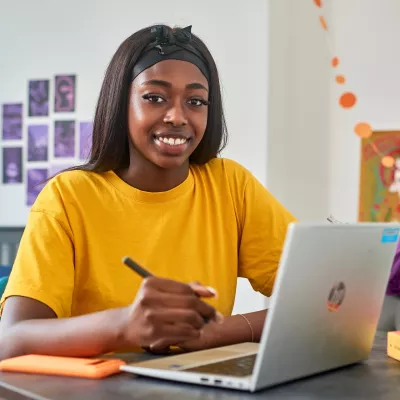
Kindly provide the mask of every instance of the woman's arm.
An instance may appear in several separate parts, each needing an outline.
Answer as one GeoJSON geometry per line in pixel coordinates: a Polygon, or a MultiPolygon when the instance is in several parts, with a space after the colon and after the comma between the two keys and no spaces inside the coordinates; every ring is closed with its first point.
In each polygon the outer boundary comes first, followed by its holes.
{"type": "Polygon", "coordinates": [[[88,357],[111,351],[123,344],[122,331],[121,327],[127,311],[122,308],[113,309],[79,317],[58,319],[53,311],[46,305],[36,300],[24,297],[15,296],[10,298],[6,301],[0,326],[0,360],[12,357],[31,353],[61,356],[75,356],[88,357]]]}
{"type": "Polygon", "coordinates": [[[5,303],[0,328],[0,359],[27,354],[38,354],[86,357],[133,347],[147,347],[156,342],[164,348],[177,343],[199,338],[204,325],[205,320],[218,320],[218,316],[214,308],[202,301],[199,297],[211,297],[215,294],[198,285],[194,287],[175,281],[152,277],[144,280],[133,304],[127,307],[117,308],[72,318],[56,318],[55,312],[45,304],[30,298],[18,296],[9,297],[5,303]]]}

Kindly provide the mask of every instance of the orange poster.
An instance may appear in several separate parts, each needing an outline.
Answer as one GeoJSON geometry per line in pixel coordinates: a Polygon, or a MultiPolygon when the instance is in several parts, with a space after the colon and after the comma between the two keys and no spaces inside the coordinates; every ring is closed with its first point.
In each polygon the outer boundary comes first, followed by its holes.
{"type": "Polygon", "coordinates": [[[376,131],[369,137],[361,140],[361,158],[359,208],[359,221],[380,222],[400,222],[400,131],[376,131]],[[389,167],[382,164],[382,157],[389,156],[394,158],[395,162],[393,166],[389,167]]]}

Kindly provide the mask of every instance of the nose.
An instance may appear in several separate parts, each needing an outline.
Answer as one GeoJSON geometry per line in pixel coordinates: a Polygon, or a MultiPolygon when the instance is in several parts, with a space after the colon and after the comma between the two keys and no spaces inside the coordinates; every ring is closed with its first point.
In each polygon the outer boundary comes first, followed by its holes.
{"type": "Polygon", "coordinates": [[[175,101],[172,105],[167,111],[164,117],[164,123],[179,127],[180,126],[184,126],[188,124],[187,118],[184,107],[181,103],[180,101],[175,101]]]}

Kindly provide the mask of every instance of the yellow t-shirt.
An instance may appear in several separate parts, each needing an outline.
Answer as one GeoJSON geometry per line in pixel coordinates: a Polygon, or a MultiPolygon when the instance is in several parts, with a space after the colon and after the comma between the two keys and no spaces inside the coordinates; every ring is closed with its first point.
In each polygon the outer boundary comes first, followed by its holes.
{"type": "Polygon", "coordinates": [[[197,281],[215,288],[220,296],[209,301],[224,315],[230,315],[233,307],[238,276],[248,278],[254,289],[269,297],[271,293],[288,224],[294,219],[256,179],[249,171],[235,162],[225,159],[214,159],[203,166],[191,165],[188,177],[182,184],[168,191],[153,193],[140,191],[128,185],[113,172],[97,173],[81,171],[64,172],[52,179],[41,192],[33,206],[1,304],[7,297],[16,295],[30,297],[46,304],[60,317],[76,316],[131,304],[143,280],[121,262],[123,256],[129,256],[156,275],[188,283],[197,281]]]}

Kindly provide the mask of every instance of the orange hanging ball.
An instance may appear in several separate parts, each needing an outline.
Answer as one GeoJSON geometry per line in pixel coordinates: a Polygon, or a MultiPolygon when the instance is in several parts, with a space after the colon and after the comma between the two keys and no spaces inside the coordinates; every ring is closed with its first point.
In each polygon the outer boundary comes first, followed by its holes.
{"type": "Polygon", "coordinates": [[[339,61],[338,57],[333,57],[331,61],[331,63],[332,67],[336,68],[339,64],[339,61]]]}
{"type": "Polygon", "coordinates": [[[322,7],[322,1],[320,0],[313,0],[316,6],[321,7],[322,7]]]}
{"type": "Polygon", "coordinates": [[[346,80],[344,76],[342,75],[338,75],[335,77],[336,83],[343,85],[341,84],[345,84],[346,80]]]}
{"type": "Polygon", "coordinates": [[[371,125],[365,122],[359,122],[354,128],[354,132],[361,138],[367,138],[371,136],[372,136],[372,130],[371,125]]]}
{"type": "Polygon", "coordinates": [[[354,94],[350,92],[345,92],[347,93],[342,94],[339,100],[339,104],[344,108],[352,108],[355,104],[357,100],[355,95],[354,94]]]}

